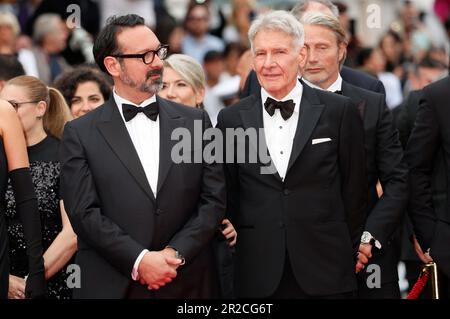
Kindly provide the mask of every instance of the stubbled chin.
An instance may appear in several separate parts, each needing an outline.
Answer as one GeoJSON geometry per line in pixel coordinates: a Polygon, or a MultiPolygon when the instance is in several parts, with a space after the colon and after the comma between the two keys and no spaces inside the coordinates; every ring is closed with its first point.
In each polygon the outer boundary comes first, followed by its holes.
{"type": "Polygon", "coordinates": [[[324,75],[317,74],[305,73],[304,76],[308,81],[312,82],[316,82],[320,80],[323,76],[324,75]]]}

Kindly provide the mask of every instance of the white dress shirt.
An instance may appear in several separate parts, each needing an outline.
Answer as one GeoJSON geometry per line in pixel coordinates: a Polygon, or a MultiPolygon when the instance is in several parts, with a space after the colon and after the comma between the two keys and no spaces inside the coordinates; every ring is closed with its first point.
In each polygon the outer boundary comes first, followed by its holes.
{"type": "Polygon", "coordinates": [[[265,109],[264,104],[267,98],[270,97],[275,100],[264,88],[261,88],[261,95],[263,111],[263,123],[265,136],[267,145],[272,161],[282,180],[284,180],[287,170],[299,117],[300,102],[302,97],[303,87],[299,80],[293,90],[280,101],[293,100],[295,107],[292,116],[285,121],[282,116],[279,109],[276,109],[272,117],[265,109]]]}
{"type": "Polygon", "coordinates": [[[327,89],[323,89],[316,85],[310,82],[304,78],[302,80],[310,87],[322,90],[331,91],[329,92],[341,91],[342,89],[342,78],[339,73],[338,76],[338,77],[334,83],[330,85],[327,89]]]}
{"type": "MultiPolygon", "coordinates": [[[[150,186],[155,197],[157,196],[157,187],[159,167],[160,130],[159,115],[155,122],[150,119],[142,112],[138,113],[134,118],[127,122],[124,119],[122,111],[122,103],[131,104],[137,107],[144,107],[151,103],[156,102],[156,96],[154,95],[150,98],[137,105],[121,97],[113,89],[113,96],[130,137],[138,155],[150,186]]],[[[136,260],[131,275],[133,280],[139,280],[138,269],[140,262],[148,250],[144,249],[140,254],[136,260]]]]}
{"type": "Polygon", "coordinates": [[[143,113],[138,113],[134,118],[127,122],[125,120],[122,113],[122,103],[131,104],[141,108],[151,103],[156,102],[156,96],[154,95],[150,98],[137,105],[121,97],[114,91],[114,98],[131,139],[139,157],[141,163],[143,167],[148,181],[154,195],[156,197],[159,167],[159,154],[160,132],[159,115],[154,122],[143,113]]]}

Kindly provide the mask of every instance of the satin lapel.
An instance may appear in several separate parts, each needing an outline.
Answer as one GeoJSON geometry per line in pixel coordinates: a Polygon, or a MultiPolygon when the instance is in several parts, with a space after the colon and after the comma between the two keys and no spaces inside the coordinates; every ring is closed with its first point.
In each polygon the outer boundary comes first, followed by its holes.
{"type": "Polygon", "coordinates": [[[171,152],[174,146],[178,141],[171,139],[171,135],[174,130],[178,128],[184,127],[185,120],[178,115],[173,109],[172,105],[167,101],[158,97],[157,96],[157,101],[159,105],[160,137],[159,171],[158,180],[157,193],[160,191],[167,177],[169,171],[173,163],[171,156],[171,152]]]}
{"type": "Polygon", "coordinates": [[[349,84],[344,81],[342,83],[342,95],[350,98],[356,106],[363,122],[365,121],[366,101],[366,100],[361,98],[352,88],[349,84]]]}
{"type": "Polygon", "coordinates": [[[114,152],[135,180],[148,196],[154,201],[156,200],[147,179],[146,175],[135,148],[130,137],[125,125],[113,98],[111,97],[106,104],[101,117],[101,121],[97,125],[101,133],[114,152]]]}
{"type": "MultiPolygon", "coordinates": [[[[261,98],[260,94],[253,94],[253,103],[246,108],[241,109],[240,114],[244,129],[252,128],[256,129],[257,137],[257,141],[252,141],[250,141],[253,151],[257,152],[257,156],[260,163],[265,166],[269,166],[269,163],[262,163],[260,156],[260,152],[266,152],[265,156],[270,157],[269,151],[267,145],[266,139],[264,131],[263,118],[263,110],[261,98]],[[255,142],[256,142],[260,145],[255,145],[255,142]]],[[[276,173],[272,174],[277,180],[281,182],[282,180],[277,171],[276,173]]],[[[270,164],[272,162],[270,158],[270,164]]]]}
{"type": "Polygon", "coordinates": [[[292,150],[286,175],[289,173],[289,170],[295,162],[309,140],[312,133],[321,115],[324,108],[324,104],[321,104],[316,94],[313,89],[303,83],[303,91],[301,100],[299,113],[300,112],[293,144],[292,150]]]}

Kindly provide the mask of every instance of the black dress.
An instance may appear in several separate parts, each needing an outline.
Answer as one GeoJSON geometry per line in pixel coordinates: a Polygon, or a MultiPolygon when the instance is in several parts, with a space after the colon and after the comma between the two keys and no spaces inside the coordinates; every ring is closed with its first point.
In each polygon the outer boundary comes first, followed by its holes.
{"type": "MultiPolygon", "coordinates": [[[[0,200],[0,299],[7,299],[9,276],[9,269],[8,246],[8,237],[5,219],[5,202],[0,200]]],[[[7,161],[4,149],[3,141],[1,137],[0,138],[0,198],[4,198],[7,183],[8,175],[7,161]]]]}
{"type": "MultiPolygon", "coordinates": [[[[62,229],[62,225],[61,214],[59,204],[60,199],[59,188],[60,164],[58,161],[58,154],[59,140],[48,135],[44,140],[39,143],[28,148],[28,153],[32,178],[38,201],[39,211],[41,219],[42,235],[42,242],[44,253],[62,229]]],[[[22,225],[17,215],[13,191],[9,183],[6,192],[6,217],[9,239],[10,274],[21,277],[28,275],[28,262],[22,225]]],[[[66,283],[68,275],[65,266],[57,273],[52,276],[47,282],[48,298],[65,299],[69,299],[72,293],[66,283]]]]}

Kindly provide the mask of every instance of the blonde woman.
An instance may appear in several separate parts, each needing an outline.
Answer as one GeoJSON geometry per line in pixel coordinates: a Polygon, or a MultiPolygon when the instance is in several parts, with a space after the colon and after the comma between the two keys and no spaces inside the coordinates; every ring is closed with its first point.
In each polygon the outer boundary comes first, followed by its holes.
{"type": "MultiPolygon", "coordinates": [[[[160,96],[169,100],[192,107],[203,108],[203,103],[205,96],[206,79],[202,67],[196,60],[189,56],[181,54],[173,54],[163,61],[164,65],[163,78],[163,85],[162,89],[159,93],[160,96]]],[[[232,277],[232,263],[230,263],[230,259],[227,255],[229,251],[224,245],[218,244],[215,249],[216,253],[221,284],[221,289],[222,297],[233,298],[232,277]]],[[[227,218],[222,221],[222,233],[228,242],[228,247],[233,247],[236,243],[237,237],[237,233],[233,225],[227,218]]],[[[219,235],[215,238],[220,240],[219,235]]]]}
{"type": "Polygon", "coordinates": [[[201,65],[196,60],[189,56],[182,54],[173,54],[163,61],[164,65],[163,78],[163,86],[158,95],[162,97],[178,103],[192,107],[203,108],[203,101],[205,94],[206,81],[204,72],[201,65]]]}
{"type": "MultiPolygon", "coordinates": [[[[71,292],[65,281],[67,275],[64,267],[72,257],[76,250],[76,237],[70,224],[59,195],[59,184],[60,166],[58,160],[59,139],[62,135],[64,124],[71,119],[70,111],[62,95],[55,88],[49,88],[37,78],[29,76],[19,76],[8,81],[1,92],[0,97],[8,101],[15,109],[22,125],[25,136],[33,181],[38,201],[42,231],[42,240],[44,251],[44,264],[48,290],[47,298],[70,298],[71,292]]],[[[18,299],[22,296],[25,285],[25,278],[28,273],[28,267],[24,260],[26,249],[23,243],[23,236],[22,225],[17,217],[15,197],[9,186],[6,192],[6,219],[10,244],[10,269],[8,297],[18,299]]]]}
{"type": "MultiPolygon", "coordinates": [[[[196,60],[189,56],[181,54],[173,54],[163,61],[164,65],[163,78],[163,87],[158,95],[169,100],[192,107],[203,108],[203,102],[205,95],[205,90],[206,82],[204,73],[202,67],[196,60]]],[[[224,228],[222,232],[229,242],[229,246],[235,246],[237,234],[232,224],[228,219],[224,219],[222,223],[224,228]]]]}

